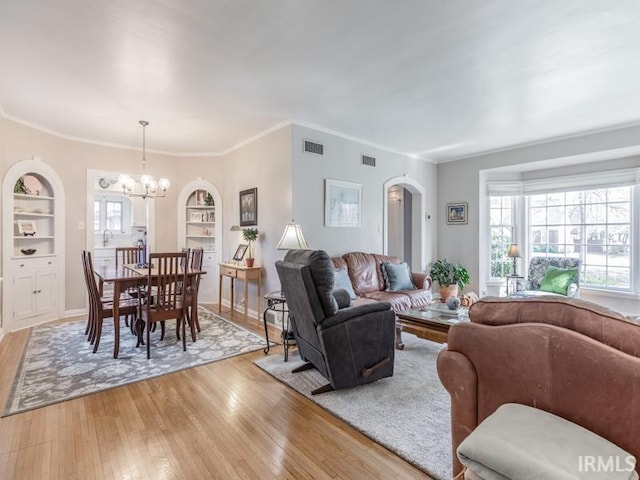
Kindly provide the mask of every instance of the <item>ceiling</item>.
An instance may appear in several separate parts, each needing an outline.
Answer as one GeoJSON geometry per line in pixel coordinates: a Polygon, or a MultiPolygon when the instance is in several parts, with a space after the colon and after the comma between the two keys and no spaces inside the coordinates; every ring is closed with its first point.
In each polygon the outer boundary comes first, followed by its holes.
{"type": "Polygon", "coordinates": [[[316,127],[385,148],[440,162],[513,146],[640,123],[640,3],[636,0],[483,0],[407,0],[385,1],[357,0],[101,0],[0,0],[0,104],[5,116],[71,138],[140,148],[141,136],[140,119],[148,120],[147,149],[180,154],[220,154],[276,125],[291,121],[316,127]]]}

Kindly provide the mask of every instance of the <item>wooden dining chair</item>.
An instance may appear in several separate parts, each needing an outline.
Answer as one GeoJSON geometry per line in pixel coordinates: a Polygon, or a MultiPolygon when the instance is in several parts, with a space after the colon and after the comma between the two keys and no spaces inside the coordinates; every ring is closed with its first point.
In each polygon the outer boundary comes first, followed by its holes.
{"type": "MultiPolygon", "coordinates": [[[[193,341],[195,341],[195,335],[193,331],[194,325],[197,332],[201,332],[201,328],[199,323],[197,311],[198,293],[201,276],[201,274],[190,276],[185,302],[187,309],[187,318],[189,319],[192,332],[193,341]]],[[[192,249],[191,256],[190,269],[193,271],[199,271],[202,269],[203,257],[203,248],[192,249]]]]}
{"type": "Polygon", "coordinates": [[[142,246],[135,246],[133,247],[117,247],[115,250],[116,257],[115,260],[116,267],[127,264],[136,264],[141,263],[142,259],[142,246]]]}
{"type": "Polygon", "coordinates": [[[147,291],[151,291],[152,286],[154,290],[154,295],[148,297],[144,305],[140,301],[140,316],[146,327],[146,336],[147,358],[150,358],[150,342],[151,327],[157,322],[161,322],[161,336],[160,341],[164,339],[165,332],[164,321],[176,319],[178,336],[181,328],[182,334],[183,351],[186,351],[186,306],[185,301],[186,291],[185,287],[187,279],[187,269],[183,266],[187,264],[188,253],[184,252],[176,252],[174,253],[156,253],[150,254],[147,278],[147,291]]]}
{"type": "MultiPolygon", "coordinates": [[[[113,318],[113,299],[106,299],[100,296],[98,286],[95,278],[91,254],[90,252],[83,252],[83,262],[85,266],[85,277],[89,294],[89,320],[90,324],[89,333],[89,337],[90,343],[94,345],[93,353],[96,353],[99,347],[104,319],[113,318]]],[[[132,298],[128,299],[124,298],[119,299],[120,316],[125,316],[132,315],[135,319],[138,309],[138,301],[132,298]]],[[[120,333],[120,318],[114,318],[114,358],[118,357],[120,333]]]]}

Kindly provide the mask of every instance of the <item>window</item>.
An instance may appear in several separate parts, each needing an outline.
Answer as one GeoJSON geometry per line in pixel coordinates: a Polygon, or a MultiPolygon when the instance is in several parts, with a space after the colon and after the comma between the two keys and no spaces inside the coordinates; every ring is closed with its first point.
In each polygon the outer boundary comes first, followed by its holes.
{"type": "Polygon", "coordinates": [[[493,279],[503,278],[512,273],[512,267],[513,263],[511,258],[507,257],[507,253],[510,245],[514,240],[515,197],[493,196],[490,199],[490,229],[491,239],[490,270],[490,277],[493,279]]]}
{"type": "Polygon", "coordinates": [[[94,232],[102,232],[107,229],[115,233],[125,233],[130,225],[131,209],[131,201],[127,198],[120,196],[112,195],[114,196],[96,196],[94,203],[94,232]]]}
{"type": "Polygon", "coordinates": [[[633,189],[629,186],[532,195],[528,197],[528,239],[529,257],[534,255],[577,257],[581,258],[580,285],[600,288],[631,289],[631,251],[630,242],[633,189]]]}

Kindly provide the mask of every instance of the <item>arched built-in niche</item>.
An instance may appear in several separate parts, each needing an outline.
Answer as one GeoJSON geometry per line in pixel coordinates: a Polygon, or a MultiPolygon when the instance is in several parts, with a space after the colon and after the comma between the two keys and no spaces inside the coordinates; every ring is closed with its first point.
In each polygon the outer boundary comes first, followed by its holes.
{"type": "Polygon", "coordinates": [[[222,248],[222,198],[216,186],[202,178],[198,178],[184,186],[178,195],[177,212],[177,244],[179,248],[203,248],[204,252],[203,261],[203,268],[207,273],[201,278],[198,297],[201,302],[212,302],[217,301],[217,294],[218,264],[221,260],[222,248]]]}
{"type": "Polygon", "coordinates": [[[2,183],[3,243],[2,265],[3,275],[3,304],[2,329],[8,332],[29,327],[62,317],[65,307],[65,195],[63,183],[55,171],[43,161],[35,158],[21,161],[8,168],[2,183]]]}

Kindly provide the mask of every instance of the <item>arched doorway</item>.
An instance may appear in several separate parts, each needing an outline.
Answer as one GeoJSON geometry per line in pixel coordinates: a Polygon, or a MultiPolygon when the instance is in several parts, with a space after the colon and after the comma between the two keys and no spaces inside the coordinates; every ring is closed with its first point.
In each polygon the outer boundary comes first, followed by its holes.
{"type": "Polygon", "coordinates": [[[425,244],[426,232],[425,218],[426,200],[424,188],[415,180],[405,175],[389,179],[384,185],[384,228],[383,249],[385,254],[397,256],[408,262],[413,271],[425,271],[426,248],[425,244]]]}

